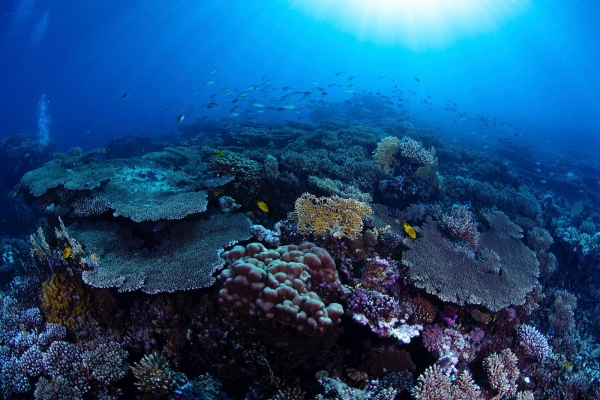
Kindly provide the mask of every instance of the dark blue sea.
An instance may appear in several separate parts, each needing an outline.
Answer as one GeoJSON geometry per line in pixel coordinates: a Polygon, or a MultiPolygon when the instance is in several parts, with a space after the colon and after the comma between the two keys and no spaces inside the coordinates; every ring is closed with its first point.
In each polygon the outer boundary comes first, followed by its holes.
{"type": "Polygon", "coordinates": [[[3,0],[0,4],[0,390],[5,399],[600,399],[600,392],[600,48],[600,4],[590,0],[222,0],[126,1],[3,0]]]}

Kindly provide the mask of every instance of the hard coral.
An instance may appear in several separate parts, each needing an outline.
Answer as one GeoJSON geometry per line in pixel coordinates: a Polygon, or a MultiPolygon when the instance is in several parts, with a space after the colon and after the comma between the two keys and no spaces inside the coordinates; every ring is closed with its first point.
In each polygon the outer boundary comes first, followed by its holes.
{"type": "Polygon", "coordinates": [[[87,315],[92,305],[90,300],[91,296],[90,292],[85,288],[83,282],[79,276],[70,276],[65,272],[53,274],[52,278],[42,285],[41,305],[48,322],[62,325],[74,331],[81,327],[86,326],[89,322],[87,315]]]}
{"type": "Polygon", "coordinates": [[[365,203],[352,199],[344,199],[337,196],[318,198],[310,193],[306,193],[296,200],[294,213],[292,213],[292,217],[298,224],[298,230],[301,232],[310,232],[316,235],[320,235],[329,233],[336,238],[346,237],[353,238],[363,230],[363,218],[372,213],[371,207],[365,203]]]}
{"type": "Polygon", "coordinates": [[[245,247],[237,246],[231,250],[223,253],[222,258],[228,261],[229,266],[218,276],[224,287],[219,294],[219,304],[232,314],[237,313],[244,313],[295,327],[299,331],[309,334],[322,333],[328,328],[338,323],[343,312],[342,306],[337,303],[326,304],[317,292],[324,290],[335,292],[340,288],[340,283],[333,259],[325,250],[315,246],[311,243],[305,243],[300,246],[281,246],[274,250],[267,250],[262,244],[252,243],[245,247]]]}

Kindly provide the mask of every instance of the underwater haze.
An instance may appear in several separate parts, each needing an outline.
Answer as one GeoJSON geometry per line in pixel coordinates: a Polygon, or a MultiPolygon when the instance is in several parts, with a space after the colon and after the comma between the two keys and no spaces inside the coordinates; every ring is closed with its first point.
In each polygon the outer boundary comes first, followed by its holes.
{"type": "MultiPolygon", "coordinates": [[[[62,150],[73,146],[92,147],[129,132],[176,133],[179,108],[186,108],[186,119],[228,114],[235,92],[228,97],[220,91],[226,86],[238,91],[268,79],[274,87],[289,86],[302,91],[312,89],[308,82],[317,81],[322,85],[354,83],[357,91],[390,93],[394,87],[415,91],[410,107],[414,115],[454,135],[479,129],[455,122],[455,114],[443,110],[449,100],[457,103],[457,112],[493,118],[511,125],[533,143],[576,136],[571,145],[597,139],[599,78],[598,4],[592,1],[459,1],[446,5],[441,1],[409,2],[381,1],[175,1],[171,2],[133,1],[72,2],[33,0],[11,0],[2,3],[1,62],[3,108],[0,117],[0,129],[3,134],[37,131],[36,106],[42,94],[46,96],[52,121],[51,135],[62,150]],[[219,109],[199,110],[213,93],[221,93],[216,99],[219,109]],[[338,71],[348,71],[346,76],[336,77],[338,71]],[[349,76],[359,76],[353,83],[346,80],[349,76]],[[410,11],[411,3],[422,4],[410,11]],[[215,85],[204,84],[215,79],[215,85]]],[[[323,99],[329,103],[353,98],[334,86],[323,99]]],[[[258,116],[262,119],[280,118],[276,112],[258,116]]],[[[308,120],[308,116],[300,114],[288,118],[308,120]]],[[[479,131],[493,134],[495,129],[482,127],[479,131]]]]}
{"type": "Polygon", "coordinates": [[[600,399],[600,130],[600,2],[592,0],[1,0],[0,11],[0,392],[2,399],[71,400],[89,399],[256,400],[575,400],[600,399]]]}

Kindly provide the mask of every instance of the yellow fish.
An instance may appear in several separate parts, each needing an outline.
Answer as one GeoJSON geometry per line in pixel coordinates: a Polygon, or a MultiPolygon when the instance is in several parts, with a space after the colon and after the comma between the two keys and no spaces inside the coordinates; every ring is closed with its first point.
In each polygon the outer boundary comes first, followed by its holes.
{"type": "Polygon", "coordinates": [[[62,253],[62,257],[65,259],[69,258],[70,254],[71,256],[71,251],[72,251],[71,247],[67,246],[63,251],[62,253]]]}
{"type": "Polygon", "coordinates": [[[408,236],[413,239],[416,239],[417,235],[417,234],[413,227],[407,223],[403,223],[403,227],[408,236]]]}
{"type": "Polygon", "coordinates": [[[262,201],[258,201],[257,204],[258,208],[264,212],[268,212],[269,210],[269,209],[266,203],[262,201]]]}

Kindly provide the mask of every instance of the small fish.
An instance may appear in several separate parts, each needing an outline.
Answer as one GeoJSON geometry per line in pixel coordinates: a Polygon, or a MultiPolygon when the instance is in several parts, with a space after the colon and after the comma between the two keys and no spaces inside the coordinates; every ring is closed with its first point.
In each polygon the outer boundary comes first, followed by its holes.
{"type": "Polygon", "coordinates": [[[348,89],[346,89],[342,92],[352,94],[356,93],[356,90],[348,89]]]}
{"type": "Polygon", "coordinates": [[[239,116],[239,113],[235,111],[233,111],[227,114],[229,115],[227,116],[231,117],[235,117],[239,116]]]}
{"type": "Polygon", "coordinates": [[[122,96],[122,100],[127,100],[125,99],[129,98],[129,94],[128,93],[124,93],[122,96]]]}
{"type": "Polygon", "coordinates": [[[72,250],[71,247],[67,246],[63,251],[62,253],[62,257],[65,259],[69,258],[71,254],[72,250]]]}
{"type": "Polygon", "coordinates": [[[206,81],[205,84],[205,85],[209,86],[207,85],[211,85],[215,83],[217,81],[213,80],[208,80],[210,81],[206,81]]]}
{"type": "Polygon", "coordinates": [[[194,96],[198,94],[200,92],[198,90],[193,93],[194,96]]]}
{"type": "Polygon", "coordinates": [[[215,70],[212,70],[210,74],[211,74],[211,75],[216,73],[218,69],[213,69],[215,70]]]}
{"type": "Polygon", "coordinates": [[[164,105],[165,109],[166,108],[170,107],[170,105],[171,104],[167,103],[165,104],[164,105]]]}
{"type": "Polygon", "coordinates": [[[26,158],[30,156],[29,152],[28,154],[27,152],[24,156],[24,158],[26,158]]]}
{"type": "Polygon", "coordinates": [[[413,227],[407,223],[403,223],[403,228],[409,237],[416,240],[417,234],[413,227]]]}
{"type": "Polygon", "coordinates": [[[336,71],[335,76],[339,76],[346,73],[348,71],[339,71],[341,72],[337,72],[336,71]]]}
{"type": "Polygon", "coordinates": [[[257,204],[258,208],[264,212],[268,212],[269,210],[269,209],[266,203],[262,201],[258,201],[257,204]]]}
{"type": "Polygon", "coordinates": [[[177,122],[180,123],[184,120],[185,116],[184,114],[180,114],[177,118],[177,122]]]}
{"type": "Polygon", "coordinates": [[[264,107],[264,104],[261,103],[257,101],[253,101],[255,102],[252,102],[252,106],[257,107],[255,108],[260,108],[264,107]]]}
{"type": "Polygon", "coordinates": [[[283,107],[284,109],[291,110],[296,108],[296,105],[293,103],[286,103],[283,107]]]}
{"type": "Polygon", "coordinates": [[[421,82],[421,80],[419,78],[415,77],[414,76],[414,80],[417,82],[421,82]]]}
{"type": "Polygon", "coordinates": [[[309,83],[309,84],[315,86],[320,84],[320,82],[316,81],[312,81],[310,82],[309,83]]]}
{"type": "Polygon", "coordinates": [[[357,78],[357,76],[352,76],[348,77],[348,80],[353,80],[357,78]]]}

